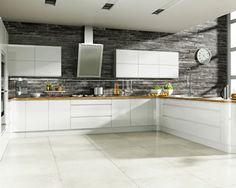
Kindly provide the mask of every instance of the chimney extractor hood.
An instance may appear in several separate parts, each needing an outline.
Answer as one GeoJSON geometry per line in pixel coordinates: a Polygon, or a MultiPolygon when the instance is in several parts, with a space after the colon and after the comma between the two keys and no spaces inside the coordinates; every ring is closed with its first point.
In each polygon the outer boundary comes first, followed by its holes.
{"type": "Polygon", "coordinates": [[[93,28],[89,26],[85,26],[84,35],[84,43],[80,43],[79,45],[78,60],[77,77],[101,77],[102,60],[103,54],[103,45],[101,44],[93,44],[93,28]]]}

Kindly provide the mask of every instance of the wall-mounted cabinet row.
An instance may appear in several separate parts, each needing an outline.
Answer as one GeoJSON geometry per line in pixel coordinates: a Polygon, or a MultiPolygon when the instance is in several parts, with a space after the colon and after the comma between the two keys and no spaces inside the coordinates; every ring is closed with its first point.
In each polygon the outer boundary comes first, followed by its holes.
{"type": "Polygon", "coordinates": [[[51,77],[60,77],[61,75],[61,47],[47,46],[41,46],[19,45],[9,45],[8,48],[8,68],[9,76],[30,76],[51,77]]]}
{"type": "Polygon", "coordinates": [[[13,108],[12,117],[12,132],[25,132],[38,131],[57,130],[80,129],[86,129],[116,127],[146,126],[155,125],[155,99],[131,99],[121,100],[64,100],[22,101],[13,101],[12,104],[13,108]]]}
{"type": "Polygon", "coordinates": [[[116,50],[116,77],[137,78],[178,78],[179,74],[179,53],[177,52],[171,52],[149,51],[127,50],[116,50]]]}

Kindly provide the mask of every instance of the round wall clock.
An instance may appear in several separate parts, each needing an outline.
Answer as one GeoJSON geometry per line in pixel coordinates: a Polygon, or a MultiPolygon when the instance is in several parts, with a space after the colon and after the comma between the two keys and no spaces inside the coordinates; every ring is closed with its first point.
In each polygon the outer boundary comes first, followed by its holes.
{"type": "Polygon", "coordinates": [[[210,51],[211,50],[209,50],[206,48],[202,48],[198,49],[196,53],[196,57],[197,61],[201,64],[208,64],[210,61],[212,57],[212,55],[210,51]]]}

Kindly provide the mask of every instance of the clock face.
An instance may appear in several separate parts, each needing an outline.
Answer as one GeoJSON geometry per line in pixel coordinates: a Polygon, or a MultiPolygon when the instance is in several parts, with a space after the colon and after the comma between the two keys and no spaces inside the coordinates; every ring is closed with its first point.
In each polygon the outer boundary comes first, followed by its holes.
{"type": "Polygon", "coordinates": [[[206,64],[210,62],[212,55],[210,51],[208,49],[204,48],[200,48],[197,52],[196,57],[198,62],[202,64],[206,64]]]}

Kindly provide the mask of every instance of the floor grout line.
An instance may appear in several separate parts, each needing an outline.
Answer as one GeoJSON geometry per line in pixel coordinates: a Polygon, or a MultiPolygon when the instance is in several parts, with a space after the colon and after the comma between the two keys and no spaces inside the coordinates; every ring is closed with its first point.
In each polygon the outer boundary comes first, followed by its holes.
{"type": "MultiPolygon", "coordinates": [[[[143,188],[141,187],[139,186],[141,185],[138,185],[136,181],[127,175],[120,167],[116,165],[109,155],[110,154],[108,154],[102,149],[98,150],[105,155],[104,156],[118,169],[125,177],[126,177],[133,183],[138,187],[136,188],[143,188]]],[[[97,145],[89,138],[88,138],[91,143],[98,149],[97,145]]],[[[116,135],[120,137],[119,135],[115,134],[116,135]]]]}
{"type": "Polygon", "coordinates": [[[50,137],[47,137],[50,149],[55,163],[57,171],[57,174],[62,186],[62,188],[64,188],[65,187],[63,181],[63,180],[60,173],[59,167],[57,162],[56,157],[51,144],[50,137]]]}

